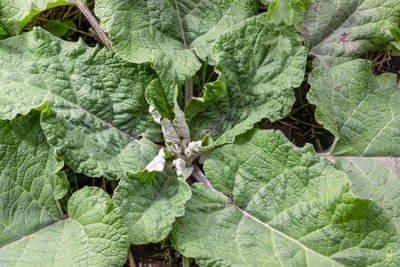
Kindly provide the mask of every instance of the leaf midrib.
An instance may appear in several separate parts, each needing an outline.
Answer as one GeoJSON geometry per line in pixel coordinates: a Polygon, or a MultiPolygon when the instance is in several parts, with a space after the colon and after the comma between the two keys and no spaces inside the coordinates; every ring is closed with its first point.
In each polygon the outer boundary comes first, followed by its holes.
{"type": "Polygon", "coordinates": [[[14,240],[13,241],[3,245],[4,246],[0,246],[0,249],[6,248],[8,246],[16,242],[29,238],[33,235],[37,234],[57,225],[62,223],[68,220],[73,220],[69,217],[67,217],[62,219],[58,217],[57,221],[53,221],[55,222],[49,224],[46,226],[35,231],[25,235],[18,239],[14,240]]]}
{"type": "Polygon", "coordinates": [[[177,0],[175,0],[175,4],[177,17],[178,20],[181,33],[181,36],[184,46],[185,49],[190,49],[190,48],[187,42],[187,39],[185,31],[183,27],[182,20],[181,15],[180,17],[179,5],[177,0]]]}
{"type": "Polygon", "coordinates": [[[40,91],[44,92],[43,96],[43,100],[42,104],[47,100],[51,101],[50,100],[52,99],[47,99],[46,95],[50,95],[61,100],[66,103],[73,107],[82,111],[83,112],[88,114],[93,117],[98,121],[105,125],[109,128],[113,128],[120,132],[121,133],[129,137],[129,141],[130,141],[139,137],[139,135],[134,136],[128,133],[127,133],[118,127],[109,122],[106,121],[95,114],[86,109],[83,108],[77,104],[61,96],[56,94],[50,90],[47,90],[43,88],[31,84],[23,83],[19,83],[15,81],[11,81],[8,83],[22,84],[35,88],[40,91]]]}
{"type": "MultiPolygon", "coordinates": [[[[332,261],[336,264],[340,264],[338,263],[327,256],[319,253],[318,252],[307,247],[303,244],[297,240],[274,228],[268,224],[260,220],[252,215],[246,211],[235,205],[235,209],[236,208],[241,212],[243,216],[255,222],[260,224],[266,228],[268,228],[270,231],[279,235],[286,239],[287,239],[304,249],[305,253],[306,251],[310,251],[313,253],[317,254],[322,257],[327,258],[332,261]]],[[[305,254],[306,261],[308,259],[307,254],[305,254]]]]}
{"type": "MultiPolygon", "coordinates": [[[[338,263],[327,256],[323,255],[318,252],[307,247],[299,241],[276,229],[267,223],[264,222],[260,220],[243,209],[238,206],[233,202],[232,206],[238,210],[245,217],[257,223],[258,223],[267,228],[272,232],[273,232],[293,242],[299,246],[305,250],[303,251],[310,251],[322,257],[326,258],[339,265],[339,263],[338,263]]],[[[231,200],[231,199],[227,197],[224,193],[217,190],[212,186],[207,189],[225,198],[225,202],[231,200]]],[[[305,253],[305,255],[307,261],[307,256],[305,253]]]]}

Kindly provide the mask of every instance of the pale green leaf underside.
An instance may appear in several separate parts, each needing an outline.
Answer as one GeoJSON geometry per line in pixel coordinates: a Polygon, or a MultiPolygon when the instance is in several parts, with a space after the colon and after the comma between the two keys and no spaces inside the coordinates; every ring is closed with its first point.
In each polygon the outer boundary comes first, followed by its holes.
{"type": "Polygon", "coordinates": [[[192,130],[192,135],[195,139],[199,139],[207,133],[211,135],[218,145],[226,143],[233,142],[235,136],[252,128],[254,123],[259,122],[262,118],[267,118],[273,121],[283,117],[289,113],[294,101],[294,97],[292,88],[300,85],[304,77],[306,58],[306,52],[299,42],[292,46],[290,53],[284,54],[278,58],[270,51],[270,47],[267,42],[268,38],[276,38],[272,31],[274,26],[269,24],[264,16],[260,15],[246,20],[219,37],[213,49],[213,55],[218,63],[217,68],[220,78],[216,83],[207,85],[204,98],[192,100],[185,112],[192,130]]]}
{"type": "Polygon", "coordinates": [[[144,94],[147,86],[155,76],[148,67],[124,62],[113,54],[103,49],[87,47],[83,42],[71,43],[63,41],[36,27],[33,31],[0,42],[0,107],[0,119],[12,119],[18,114],[26,114],[32,109],[44,109],[48,102],[51,108],[43,112],[41,123],[49,143],[57,148],[57,153],[76,171],[91,176],[104,176],[115,179],[143,168],[157,153],[156,146],[144,138],[141,142],[135,139],[140,136],[154,137],[154,132],[160,132],[149,113],[144,94]]]}
{"type": "Polygon", "coordinates": [[[0,266],[6,266],[105,266],[122,266],[126,260],[128,244],[127,241],[127,234],[122,215],[119,210],[111,201],[109,197],[105,192],[98,188],[84,188],[73,195],[69,200],[68,207],[70,218],[61,220],[34,233],[25,236],[19,240],[1,247],[0,248],[0,266]]]}
{"type": "Polygon", "coordinates": [[[171,172],[167,173],[164,171],[158,175],[148,183],[142,182],[132,179],[125,179],[121,180],[113,195],[113,201],[118,205],[124,216],[128,228],[129,240],[131,244],[138,244],[155,243],[164,240],[172,229],[172,225],[177,217],[183,216],[185,208],[184,205],[191,196],[191,192],[190,188],[186,182],[171,172]]]}
{"type": "Polygon", "coordinates": [[[362,55],[369,51],[375,51],[383,48],[389,44],[392,38],[389,29],[397,27],[400,19],[400,6],[398,0],[326,0],[322,1],[316,0],[311,0],[310,7],[304,18],[303,27],[303,38],[309,48],[309,54],[316,57],[325,65],[330,65],[334,62],[342,62],[362,55]]]}
{"type": "Polygon", "coordinates": [[[171,79],[176,82],[191,78],[201,66],[195,54],[204,60],[209,56],[212,45],[216,38],[230,27],[246,18],[255,15],[255,0],[228,0],[216,1],[194,0],[154,0],[150,1],[108,0],[96,0],[95,14],[100,18],[101,26],[110,33],[110,37],[117,53],[127,60],[135,63],[152,62],[163,78],[171,79]]]}
{"type": "Polygon", "coordinates": [[[65,192],[64,188],[60,188],[66,179],[63,173],[56,173],[62,168],[63,164],[53,154],[40,127],[38,113],[34,113],[24,117],[20,117],[10,122],[0,121],[0,201],[1,205],[0,212],[0,247],[32,233],[45,226],[58,220],[61,215],[57,206],[56,199],[61,198],[65,192]]]}
{"type": "Polygon", "coordinates": [[[380,157],[385,156],[400,157],[400,91],[397,81],[397,75],[387,73],[377,77],[372,74],[371,63],[365,60],[354,60],[329,69],[315,69],[311,74],[309,80],[311,87],[308,97],[309,101],[317,106],[316,115],[318,122],[335,135],[336,140],[330,154],[335,155],[372,156],[380,157]]]}
{"type": "Polygon", "coordinates": [[[173,245],[187,257],[194,257],[201,266],[387,266],[396,266],[400,264],[399,236],[389,218],[380,208],[369,201],[355,198],[350,191],[348,177],[342,172],[337,170],[327,161],[316,156],[311,146],[296,149],[282,134],[271,131],[253,131],[237,138],[234,144],[224,146],[216,150],[205,163],[204,168],[207,176],[216,189],[231,197],[233,204],[225,203],[221,196],[208,190],[201,186],[194,186],[192,199],[188,202],[185,216],[178,220],[172,236],[173,245]]]}
{"type": "Polygon", "coordinates": [[[33,17],[43,11],[47,9],[59,6],[71,4],[66,0],[2,0],[0,3],[0,26],[5,30],[11,34],[14,35],[18,34],[22,29],[29,21],[33,17]]]}

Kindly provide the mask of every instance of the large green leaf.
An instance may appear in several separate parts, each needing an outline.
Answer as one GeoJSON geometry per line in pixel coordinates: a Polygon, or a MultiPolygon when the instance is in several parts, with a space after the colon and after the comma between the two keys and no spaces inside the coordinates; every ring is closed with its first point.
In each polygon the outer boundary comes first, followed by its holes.
{"type": "Polygon", "coordinates": [[[43,11],[47,9],[63,5],[72,4],[66,0],[2,0],[0,3],[0,26],[10,34],[15,35],[19,33],[22,29],[29,21],[33,17],[43,11]]]}
{"type": "Polygon", "coordinates": [[[327,69],[314,69],[309,78],[311,89],[308,95],[309,101],[317,106],[316,113],[317,120],[327,129],[335,135],[336,139],[330,153],[334,155],[373,156],[400,156],[400,91],[397,81],[397,75],[387,73],[377,77],[372,74],[371,63],[365,60],[355,60],[327,69]]]}
{"type": "Polygon", "coordinates": [[[50,107],[43,112],[41,123],[50,144],[57,148],[57,153],[76,171],[91,176],[103,176],[114,179],[137,171],[145,166],[157,153],[156,146],[145,138],[140,141],[136,140],[141,137],[154,136],[154,132],[160,132],[158,125],[152,120],[145,97],[146,87],[155,76],[148,67],[124,62],[112,53],[100,48],[89,48],[81,41],[74,43],[65,42],[36,27],[33,31],[0,42],[0,95],[0,119],[13,119],[18,114],[26,114],[32,109],[44,109],[49,103],[50,107]]]}
{"type": "Polygon", "coordinates": [[[256,1],[252,0],[226,0],[216,1],[194,0],[153,0],[149,1],[109,0],[96,0],[95,14],[100,18],[102,27],[110,33],[110,37],[113,43],[113,48],[126,60],[137,63],[152,62],[163,78],[168,78],[175,82],[190,79],[201,66],[196,55],[205,60],[209,55],[212,45],[216,38],[230,27],[246,18],[255,15],[256,1]]]}
{"type": "Polygon", "coordinates": [[[183,216],[185,208],[184,205],[191,196],[191,192],[190,188],[186,182],[171,172],[164,171],[158,175],[148,183],[143,182],[128,178],[121,180],[113,195],[113,200],[120,208],[124,216],[128,228],[129,240],[131,244],[142,244],[159,242],[166,238],[171,230],[176,217],[183,216]]]}
{"type": "Polygon", "coordinates": [[[261,15],[246,20],[218,38],[214,46],[213,55],[218,62],[217,71],[221,77],[215,82],[206,86],[203,98],[193,99],[185,111],[186,116],[192,129],[192,137],[199,139],[207,133],[217,140],[216,144],[233,142],[235,136],[244,132],[253,127],[253,124],[264,118],[268,118],[273,121],[283,117],[290,111],[294,100],[292,87],[296,87],[300,85],[304,77],[306,58],[306,52],[299,40],[288,47],[288,52],[277,54],[273,52],[277,51],[271,47],[271,38],[275,38],[274,25],[269,23],[265,16],[261,15]]]}
{"type": "MultiPolygon", "coordinates": [[[[109,266],[122,266],[126,260],[128,248],[127,235],[127,230],[124,223],[123,218],[119,210],[111,201],[109,197],[105,192],[98,188],[85,188],[73,194],[68,203],[69,218],[61,220],[44,228],[38,229],[29,235],[25,235],[20,239],[14,242],[6,244],[0,248],[0,266],[6,266],[109,266]]],[[[22,217],[18,220],[26,220],[26,218],[22,217]]]]}
{"type": "Polygon", "coordinates": [[[229,197],[231,201],[226,201],[226,197],[198,185],[194,186],[192,199],[188,202],[185,216],[176,223],[172,237],[173,245],[187,257],[194,257],[201,266],[387,266],[396,266],[400,264],[400,237],[395,227],[383,210],[370,201],[355,198],[350,190],[348,177],[342,172],[337,170],[326,160],[316,156],[311,146],[296,148],[279,132],[254,130],[238,137],[234,144],[226,145],[215,150],[204,166],[205,172],[214,188],[229,197]]]}
{"type": "Polygon", "coordinates": [[[371,63],[365,60],[355,60],[327,69],[316,69],[311,73],[309,81],[312,87],[308,96],[309,101],[316,105],[316,119],[335,135],[335,141],[328,154],[324,155],[340,165],[353,182],[352,190],[358,196],[373,200],[384,209],[400,233],[400,213],[397,207],[399,206],[400,178],[398,161],[400,157],[400,92],[397,75],[388,73],[378,76],[373,75],[371,69],[371,63]]]}
{"type": "Polygon", "coordinates": [[[0,121],[0,201],[1,205],[0,212],[0,247],[30,234],[45,226],[58,220],[61,216],[56,199],[62,198],[66,192],[67,186],[67,181],[63,172],[58,172],[63,166],[63,162],[56,158],[53,154],[40,127],[39,120],[39,113],[34,113],[24,117],[20,117],[10,122],[0,121]]]}
{"type": "Polygon", "coordinates": [[[330,65],[334,62],[342,62],[364,54],[369,51],[375,51],[389,45],[392,38],[389,30],[398,26],[400,18],[400,6],[398,0],[349,0],[345,1],[337,0],[310,0],[311,4],[309,9],[305,16],[303,24],[303,38],[309,48],[309,54],[318,58],[325,66],[330,65]]]}
{"type": "Polygon", "coordinates": [[[400,169],[399,158],[373,158],[345,157],[332,157],[336,162],[340,162],[340,166],[348,175],[352,182],[352,191],[359,197],[372,200],[384,208],[387,214],[391,219],[396,228],[398,233],[400,233],[400,169]]]}

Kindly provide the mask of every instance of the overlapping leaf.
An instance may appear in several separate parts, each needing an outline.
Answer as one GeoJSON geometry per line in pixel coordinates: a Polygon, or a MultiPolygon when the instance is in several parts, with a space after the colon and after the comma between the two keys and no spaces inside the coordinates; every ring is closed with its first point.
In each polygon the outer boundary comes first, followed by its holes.
{"type": "Polygon", "coordinates": [[[22,29],[29,21],[29,20],[42,11],[51,8],[63,5],[72,4],[66,0],[2,0],[0,3],[0,26],[11,35],[15,35],[19,33],[22,29]]]}
{"type": "Polygon", "coordinates": [[[4,40],[0,44],[0,110],[0,119],[13,119],[18,114],[26,114],[32,109],[44,109],[49,103],[49,107],[42,113],[42,126],[50,144],[57,148],[57,153],[76,171],[92,176],[105,176],[112,179],[119,178],[143,168],[157,153],[156,146],[145,138],[140,141],[136,139],[142,136],[158,138],[159,128],[152,120],[144,95],[147,86],[155,77],[149,68],[124,62],[113,54],[101,48],[89,48],[81,42],[73,43],[64,42],[38,28],[28,33],[4,40]]]}
{"type": "Polygon", "coordinates": [[[213,56],[218,62],[217,70],[220,75],[219,79],[215,82],[206,86],[203,98],[193,100],[185,111],[189,124],[192,128],[192,134],[195,139],[199,139],[205,134],[209,134],[216,140],[216,144],[233,142],[235,136],[252,128],[253,124],[264,118],[268,118],[273,121],[282,117],[289,112],[294,101],[292,88],[300,85],[304,77],[306,58],[306,52],[298,40],[293,46],[287,47],[287,51],[278,55],[272,51],[271,38],[275,38],[274,26],[269,23],[264,16],[260,15],[249,19],[219,37],[213,51],[213,56]]]}
{"type": "Polygon", "coordinates": [[[348,178],[344,173],[335,169],[327,160],[317,157],[310,146],[301,149],[295,147],[281,134],[270,131],[253,131],[237,138],[234,144],[224,146],[216,150],[204,166],[207,176],[216,190],[230,197],[230,202],[221,194],[215,193],[202,186],[195,186],[192,199],[188,203],[185,216],[179,220],[174,230],[172,239],[175,247],[188,257],[194,257],[201,266],[385,266],[395,266],[400,264],[400,237],[394,225],[384,211],[370,201],[355,198],[350,191],[348,178]]]}
{"type": "Polygon", "coordinates": [[[37,112],[17,118],[10,122],[0,121],[0,266],[61,266],[65,265],[76,266],[119,266],[125,261],[127,248],[126,228],[119,210],[111,203],[107,194],[98,189],[85,189],[78,192],[71,197],[68,208],[71,218],[63,219],[57,200],[63,197],[67,189],[67,181],[64,173],[58,172],[63,166],[62,162],[55,157],[40,126],[40,114],[37,112]]]}
{"type": "Polygon", "coordinates": [[[124,215],[125,221],[128,227],[129,240],[131,244],[142,244],[163,241],[172,229],[172,225],[177,217],[183,216],[186,202],[191,197],[191,191],[188,184],[182,179],[171,172],[164,171],[158,175],[148,183],[142,182],[129,178],[121,180],[114,193],[113,200],[120,208],[124,215]]]}
{"type": "Polygon", "coordinates": [[[215,2],[200,0],[181,0],[169,1],[165,0],[141,1],[115,0],[96,0],[95,14],[100,18],[102,27],[109,32],[115,50],[126,60],[137,63],[152,62],[163,78],[177,82],[191,78],[200,67],[200,63],[195,55],[205,60],[209,55],[212,45],[216,38],[233,25],[255,14],[256,8],[256,1],[250,0],[224,0],[215,2]]]}
{"type": "Polygon", "coordinates": [[[340,166],[348,175],[352,182],[352,191],[359,197],[372,200],[384,208],[387,214],[391,219],[396,228],[398,233],[400,233],[400,193],[400,167],[398,158],[368,158],[346,157],[332,157],[336,162],[340,162],[340,166]]]}
{"type": "Polygon", "coordinates": [[[0,121],[0,201],[1,205],[0,214],[0,247],[31,234],[41,228],[58,220],[61,216],[58,205],[56,201],[66,193],[67,185],[67,181],[63,172],[57,172],[62,168],[63,163],[53,155],[39,124],[39,113],[34,113],[24,117],[20,117],[11,122],[0,121]]]}
{"type": "MultiPolygon", "coordinates": [[[[85,188],[73,194],[68,203],[69,218],[61,220],[44,228],[39,228],[33,233],[29,235],[25,235],[20,239],[14,242],[6,244],[0,247],[0,266],[105,266],[122,266],[126,260],[128,247],[127,236],[127,230],[124,224],[123,218],[119,210],[111,201],[109,197],[105,192],[98,188],[85,188]]],[[[18,220],[24,220],[23,217],[18,220]]]]}
{"type": "Polygon", "coordinates": [[[327,129],[335,135],[336,141],[331,151],[332,155],[373,156],[400,156],[400,91],[397,81],[397,75],[388,73],[375,77],[371,70],[371,63],[365,60],[355,60],[325,70],[319,69],[314,70],[310,76],[309,81],[312,87],[308,97],[309,101],[317,106],[316,115],[317,120],[327,129]]]}
{"type": "Polygon", "coordinates": [[[323,1],[311,0],[310,7],[304,18],[303,27],[303,37],[309,48],[309,54],[316,57],[325,66],[333,65],[362,55],[370,51],[374,51],[386,47],[390,42],[392,38],[389,29],[397,27],[399,22],[400,14],[400,6],[397,0],[350,0],[346,1],[336,0],[329,0],[323,1]]]}
{"type": "Polygon", "coordinates": [[[400,90],[398,84],[397,75],[388,73],[376,77],[372,74],[371,63],[365,60],[354,60],[326,70],[318,69],[313,71],[309,81],[312,87],[308,97],[311,103],[317,106],[316,119],[335,135],[335,142],[327,156],[333,161],[339,163],[341,167],[349,176],[353,183],[353,191],[361,197],[373,200],[385,209],[386,213],[390,216],[398,231],[400,227],[399,221],[400,213],[397,209],[397,205],[400,187],[400,178],[398,161],[400,157],[400,109],[398,104],[400,100],[400,90]]]}

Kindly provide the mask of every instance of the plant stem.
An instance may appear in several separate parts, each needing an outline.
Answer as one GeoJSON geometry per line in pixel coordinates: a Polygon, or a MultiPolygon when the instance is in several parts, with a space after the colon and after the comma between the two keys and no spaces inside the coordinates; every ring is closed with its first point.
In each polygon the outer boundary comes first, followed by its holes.
{"type": "Polygon", "coordinates": [[[190,80],[186,80],[185,83],[185,105],[186,107],[188,103],[193,96],[193,81],[191,78],[190,80]]]}
{"type": "Polygon", "coordinates": [[[134,260],[134,258],[131,248],[129,248],[128,253],[128,258],[129,266],[132,267],[136,267],[134,260]]]}
{"type": "Polygon", "coordinates": [[[223,196],[227,204],[232,204],[232,199],[220,192],[213,188],[211,184],[200,168],[197,164],[198,163],[193,163],[194,171],[193,169],[192,175],[196,181],[201,183],[210,190],[213,191],[213,192],[223,196]]]}
{"type": "Polygon", "coordinates": [[[106,33],[102,30],[97,20],[90,11],[81,0],[74,0],[75,3],[78,8],[89,22],[95,31],[103,41],[105,45],[108,49],[112,50],[112,44],[106,33]]]}
{"type": "Polygon", "coordinates": [[[182,267],[190,267],[190,258],[183,256],[182,257],[182,267]]]}
{"type": "Polygon", "coordinates": [[[64,214],[62,207],[61,206],[60,200],[56,200],[57,207],[62,217],[65,216],[65,212],[64,214]]]}
{"type": "Polygon", "coordinates": [[[212,189],[213,189],[212,185],[203,173],[199,167],[195,162],[194,165],[193,163],[194,169],[192,175],[195,179],[196,181],[201,183],[207,187],[207,188],[212,189]]]}
{"type": "MultiPolygon", "coordinates": [[[[179,9],[178,1],[176,0],[175,1],[176,11],[181,33],[181,36],[184,46],[185,49],[190,49],[189,45],[188,44],[187,39],[182,22],[182,21],[179,9]]],[[[193,96],[193,80],[191,79],[185,81],[185,105],[187,105],[190,100],[193,96]]]]}

